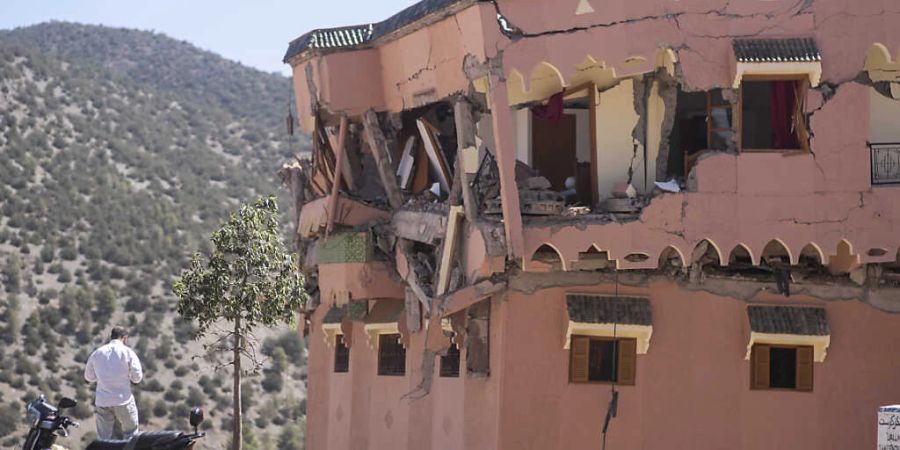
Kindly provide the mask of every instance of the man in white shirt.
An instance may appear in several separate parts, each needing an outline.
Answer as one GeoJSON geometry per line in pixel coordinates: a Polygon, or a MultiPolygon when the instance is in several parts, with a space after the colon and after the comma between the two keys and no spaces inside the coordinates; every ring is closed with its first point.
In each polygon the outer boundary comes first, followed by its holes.
{"type": "Polygon", "coordinates": [[[98,348],[90,355],[85,368],[84,377],[90,383],[96,382],[95,407],[97,432],[100,439],[113,439],[113,430],[117,422],[123,435],[114,437],[127,440],[138,431],[138,411],[131,390],[131,384],[140,382],[143,377],[141,363],[134,351],[126,346],[127,334],[123,327],[116,326],[112,329],[109,343],[98,348]]]}

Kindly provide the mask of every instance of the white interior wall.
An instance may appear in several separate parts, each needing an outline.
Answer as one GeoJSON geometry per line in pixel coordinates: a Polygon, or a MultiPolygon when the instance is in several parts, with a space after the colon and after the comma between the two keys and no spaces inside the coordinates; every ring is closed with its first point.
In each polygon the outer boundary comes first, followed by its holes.
{"type": "Polygon", "coordinates": [[[665,118],[665,104],[663,99],[659,94],[659,82],[654,82],[652,86],[648,101],[647,116],[647,177],[646,182],[647,188],[645,192],[644,187],[644,181],[643,176],[639,179],[635,179],[635,186],[639,192],[645,193],[651,191],[654,187],[656,172],[657,160],[662,140],[662,125],[665,118]]]}
{"type": "Polygon", "coordinates": [[[516,151],[517,159],[522,162],[530,165],[532,153],[531,124],[532,116],[529,108],[522,108],[514,111],[514,118],[513,123],[514,133],[516,137],[516,151]]]}
{"type": "Polygon", "coordinates": [[[888,98],[880,94],[873,89],[870,89],[870,136],[869,141],[873,143],[900,143],[900,101],[888,98]]]}
{"type": "Polygon", "coordinates": [[[636,188],[643,185],[643,148],[638,146],[636,159],[634,149],[633,130],[639,119],[634,109],[634,97],[633,80],[623,80],[617,87],[601,92],[597,113],[597,128],[598,158],[597,169],[599,198],[602,200],[610,197],[615,183],[627,181],[629,168],[633,164],[635,172],[633,182],[636,188]]]}

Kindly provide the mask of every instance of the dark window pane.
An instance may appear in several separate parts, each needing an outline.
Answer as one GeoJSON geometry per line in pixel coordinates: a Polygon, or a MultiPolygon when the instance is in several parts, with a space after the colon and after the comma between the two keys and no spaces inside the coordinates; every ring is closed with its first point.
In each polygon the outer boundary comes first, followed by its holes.
{"type": "Polygon", "coordinates": [[[770,388],[785,388],[792,389],[796,388],[796,374],[797,352],[796,348],[788,348],[772,347],[770,351],[770,388]]]}
{"type": "Polygon", "coordinates": [[[742,86],[742,144],[745,149],[794,149],[799,147],[794,131],[793,115],[796,104],[796,81],[784,80],[786,81],[743,81],[742,86]]]}
{"type": "Polygon", "coordinates": [[[610,340],[591,340],[589,349],[588,377],[589,381],[600,381],[609,382],[616,381],[615,364],[616,359],[617,343],[610,340]]]}
{"type": "Polygon", "coordinates": [[[379,336],[378,361],[378,375],[397,376],[401,376],[405,375],[405,349],[401,343],[399,334],[385,334],[379,336]]]}
{"type": "Polygon", "coordinates": [[[446,356],[441,356],[440,367],[440,377],[459,377],[460,369],[460,350],[456,344],[452,344],[448,350],[446,356]]]}
{"type": "Polygon", "coordinates": [[[334,372],[341,373],[345,373],[349,371],[349,348],[345,344],[343,340],[343,336],[336,336],[335,349],[334,372]]]}

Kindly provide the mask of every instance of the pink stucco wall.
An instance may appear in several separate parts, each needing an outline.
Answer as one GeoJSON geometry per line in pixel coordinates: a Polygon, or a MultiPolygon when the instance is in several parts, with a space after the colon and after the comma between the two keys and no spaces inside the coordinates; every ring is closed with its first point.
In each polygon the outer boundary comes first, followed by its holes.
{"type": "MultiPolygon", "coordinates": [[[[318,308],[311,318],[312,324],[307,342],[309,347],[309,386],[307,432],[307,449],[349,450],[365,449],[452,450],[462,449],[487,450],[496,448],[500,377],[496,374],[486,378],[442,378],[435,374],[430,395],[420,399],[406,398],[408,393],[415,398],[415,390],[421,379],[421,366],[425,337],[424,333],[413,334],[407,349],[406,377],[377,376],[377,352],[369,347],[361,322],[353,326],[349,373],[333,373],[334,348],[325,344],[321,324],[326,308],[318,308]]],[[[501,326],[491,329],[491,339],[499,342],[501,326]]],[[[492,354],[491,367],[500,366],[500,353],[492,354]]],[[[465,371],[465,352],[463,348],[461,358],[461,373],[465,371]]],[[[439,370],[439,360],[435,360],[435,370],[439,370]]],[[[492,312],[492,321],[498,313],[492,312]]]]}
{"type": "MultiPolygon", "coordinates": [[[[895,53],[900,46],[900,3],[890,0],[769,0],[588,0],[596,12],[578,16],[574,12],[580,0],[528,1],[497,0],[499,8],[513,24],[530,33],[545,35],[512,42],[500,34],[492,5],[484,3],[373,49],[313,59],[314,77],[331,109],[357,114],[368,108],[397,111],[411,107],[414,95],[434,88],[437,99],[469,88],[461,64],[467,52],[482,60],[502,55],[504,74],[515,69],[526,75],[542,60],[554,64],[567,79],[587,54],[619,69],[630,55],[649,57],[662,45],[677,52],[682,87],[689,90],[728,86],[733,82],[731,39],[739,37],[814,37],[822,53],[823,81],[834,85],[837,93],[824,104],[821,92],[811,91],[809,105],[812,153],[796,155],[764,154],[716,155],[702,159],[695,169],[696,191],[655,197],[636,222],[606,224],[571,222],[517,225],[518,207],[506,212],[506,240],[525,264],[537,248],[548,243],[559,251],[566,267],[592,245],[609,252],[622,269],[654,268],[662,250],[673,246],[688,259],[700,240],[712,240],[725,262],[735,246],[746,245],[756,262],[771,239],[783,242],[796,260],[802,248],[814,243],[826,261],[845,240],[864,264],[895,261],[900,247],[900,187],[871,187],[868,148],[870,87],[851,81],[862,71],[867,49],[878,41],[895,53]],[[622,258],[631,253],[647,253],[647,262],[628,262],[622,258]],[[885,249],[884,255],[868,254],[869,249],[885,249]]],[[[649,353],[637,357],[637,386],[622,387],[618,414],[607,442],[610,449],[694,448],[699,449],[841,449],[874,447],[876,408],[900,401],[900,318],[857,301],[829,302],[807,298],[756,298],[752,301],[825,306],[833,336],[826,361],[815,365],[815,390],[811,393],[749,390],[749,364],[744,358],[749,333],[744,300],[691,291],[659,278],[646,288],[623,288],[621,292],[650,296],[654,330],[649,353]]],[[[410,336],[406,377],[376,377],[376,354],[368,347],[361,325],[354,327],[349,375],[332,373],[333,349],[325,346],[319,325],[327,307],[315,311],[310,342],[308,449],[597,449],[609,394],[609,386],[568,384],[568,353],[563,348],[566,291],[612,293],[612,285],[542,290],[530,295],[514,292],[492,299],[490,378],[434,379],[430,396],[415,400],[403,397],[417,386],[425,332],[410,336]]],[[[467,281],[473,282],[505,267],[487,256],[483,237],[473,235],[463,248],[467,281]]],[[[509,169],[514,164],[515,142],[508,108],[494,107],[495,150],[509,169]]],[[[321,291],[346,290],[346,266],[337,275],[320,277],[321,291]]],[[[298,105],[309,105],[303,66],[296,66],[294,79],[298,105]]],[[[360,276],[351,285],[353,299],[381,297],[360,276]]],[[[504,200],[516,198],[515,181],[508,170],[504,186],[504,200]]],[[[495,106],[507,98],[501,82],[490,98],[495,106]]]]}
{"type": "MultiPolygon", "coordinates": [[[[749,390],[749,362],[744,359],[750,334],[745,301],[687,290],[667,281],[654,281],[646,288],[619,287],[620,294],[648,296],[652,305],[653,333],[648,354],[638,355],[636,386],[620,386],[619,415],[612,423],[607,446],[618,449],[688,448],[695,449],[841,449],[874,447],[877,407],[900,400],[900,358],[895,357],[900,348],[900,316],[885,313],[856,301],[826,302],[805,298],[758,297],[752,303],[824,306],[832,332],[826,362],[814,364],[815,384],[813,393],[749,390]]],[[[566,292],[612,294],[615,286],[599,285],[541,290],[531,295],[514,292],[493,301],[491,337],[491,376],[487,378],[435,378],[431,395],[420,400],[403,399],[418,383],[424,333],[414,334],[407,352],[407,377],[376,377],[376,353],[367,344],[360,325],[354,327],[349,374],[332,374],[333,349],[324,347],[317,311],[310,337],[310,368],[308,440],[309,449],[542,449],[597,449],[610,392],[609,385],[581,385],[568,383],[568,351],[563,348],[567,315],[564,297],[566,292]]]]}
{"type": "MultiPolygon", "coordinates": [[[[900,360],[894,356],[900,348],[899,318],[854,301],[828,303],[799,299],[760,298],[761,303],[816,304],[825,307],[833,336],[826,361],[815,365],[815,392],[750,391],[749,362],[744,360],[749,334],[745,302],[709,294],[683,290],[668,282],[655,282],[647,289],[628,289],[620,292],[649,295],[653,313],[653,333],[648,354],[637,356],[637,385],[620,387],[619,416],[612,422],[607,447],[619,449],[689,448],[694,449],[842,449],[875,447],[876,408],[900,399],[900,385],[894,382],[900,371],[900,360]]],[[[502,416],[500,449],[598,449],[600,430],[610,396],[609,386],[568,384],[568,352],[562,348],[566,316],[564,296],[566,291],[612,293],[614,286],[588,286],[578,289],[544,290],[533,295],[509,294],[505,331],[503,393],[501,402],[503,410],[513,412],[502,416]]]]}

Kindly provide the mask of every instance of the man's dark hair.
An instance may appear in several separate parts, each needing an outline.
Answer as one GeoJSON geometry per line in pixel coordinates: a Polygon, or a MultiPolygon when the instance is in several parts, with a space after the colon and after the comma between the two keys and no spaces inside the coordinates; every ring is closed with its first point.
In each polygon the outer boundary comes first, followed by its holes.
{"type": "Polygon", "coordinates": [[[112,330],[110,336],[110,340],[114,340],[124,338],[122,337],[127,337],[127,332],[125,328],[121,326],[115,326],[112,330]]]}

